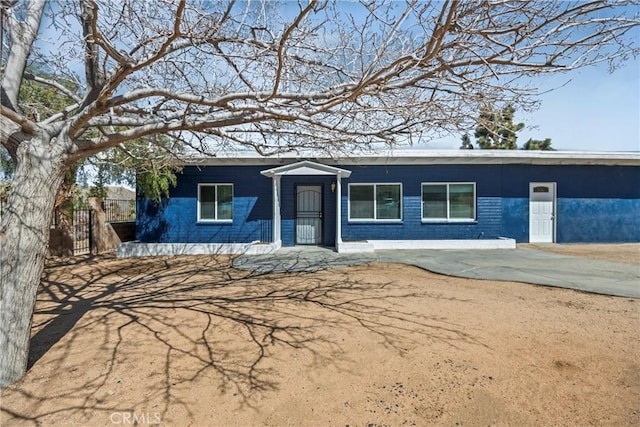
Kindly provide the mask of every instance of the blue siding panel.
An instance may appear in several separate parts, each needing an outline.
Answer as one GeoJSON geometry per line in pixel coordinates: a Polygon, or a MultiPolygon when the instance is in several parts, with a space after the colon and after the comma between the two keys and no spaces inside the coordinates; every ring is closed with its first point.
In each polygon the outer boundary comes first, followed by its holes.
{"type": "MultiPolygon", "coordinates": [[[[576,242],[639,242],[640,235],[640,167],[624,166],[585,166],[567,165],[547,166],[525,165],[464,165],[361,166],[341,165],[352,172],[351,178],[342,180],[342,234],[344,240],[466,239],[508,237],[527,243],[529,235],[529,182],[557,182],[557,241],[561,243],[576,242]],[[421,186],[422,182],[475,182],[477,217],[472,223],[422,223],[421,218],[421,186]],[[348,192],[350,183],[402,183],[402,221],[395,223],[368,222],[348,222],[348,192]]],[[[170,198],[158,204],[138,198],[137,239],[147,242],[231,242],[272,241],[272,180],[258,173],[268,167],[250,166],[198,167],[186,167],[178,177],[178,186],[170,190],[170,198]],[[198,224],[196,219],[198,183],[232,183],[234,187],[234,218],[232,223],[198,224]]],[[[300,184],[317,184],[322,186],[324,208],[322,243],[332,247],[335,243],[335,193],[331,192],[331,183],[336,181],[334,176],[283,176],[282,182],[281,205],[283,246],[292,246],[295,241],[295,185],[300,184]]]]}
{"type": "Polygon", "coordinates": [[[564,198],[558,200],[557,243],[632,242],[640,242],[640,199],[608,199],[574,198],[564,198]]]}
{"type": "Polygon", "coordinates": [[[529,207],[528,188],[526,197],[508,197],[502,198],[502,236],[512,238],[519,242],[529,242],[529,207]]]}
{"type": "Polygon", "coordinates": [[[557,183],[556,228],[556,242],[561,243],[592,242],[640,242],[640,167],[628,166],[588,166],[568,165],[546,166],[522,165],[504,165],[503,170],[502,192],[503,196],[503,230],[506,236],[514,238],[519,242],[529,242],[529,182],[553,182],[557,183]]]}
{"type": "Polygon", "coordinates": [[[386,166],[344,167],[353,171],[349,180],[343,180],[343,187],[346,193],[343,198],[344,211],[342,216],[343,228],[343,240],[407,240],[495,238],[501,235],[501,204],[499,194],[501,165],[426,165],[424,166],[386,166]],[[476,221],[469,223],[422,222],[421,213],[422,183],[429,182],[476,182],[477,210],[476,221]],[[393,183],[402,182],[403,202],[403,219],[401,223],[387,223],[375,222],[361,223],[348,221],[348,183],[383,183],[385,182],[393,183]]]}
{"type": "Polygon", "coordinates": [[[229,243],[245,243],[258,240],[269,241],[271,236],[272,204],[272,180],[259,174],[263,167],[215,167],[207,166],[198,168],[194,167],[186,167],[178,177],[177,187],[171,189],[169,200],[164,200],[157,206],[145,199],[139,199],[138,207],[142,213],[137,219],[137,239],[147,242],[229,243]],[[197,223],[197,189],[198,183],[230,183],[234,184],[233,217],[232,223],[197,223]]]}

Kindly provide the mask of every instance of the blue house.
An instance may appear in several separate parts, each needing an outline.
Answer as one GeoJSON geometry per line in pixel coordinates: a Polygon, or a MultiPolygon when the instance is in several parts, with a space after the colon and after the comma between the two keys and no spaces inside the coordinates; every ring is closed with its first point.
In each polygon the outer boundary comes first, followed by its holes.
{"type": "Polygon", "coordinates": [[[137,238],[147,254],[176,253],[207,253],[270,252],[282,246],[317,245],[332,247],[341,252],[399,248],[495,248],[514,247],[516,242],[547,242],[570,243],[601,242],[640,242],[640,153],[499,151],[485,150],[436,151],[432,150],[396,150],[384,153],[340,158],[318,157],[298,158],[290,154],[271,159],[245,153],[230,157],[200,159],[186,164],[168,198],[157,203],[138,197],[137,238]]]}

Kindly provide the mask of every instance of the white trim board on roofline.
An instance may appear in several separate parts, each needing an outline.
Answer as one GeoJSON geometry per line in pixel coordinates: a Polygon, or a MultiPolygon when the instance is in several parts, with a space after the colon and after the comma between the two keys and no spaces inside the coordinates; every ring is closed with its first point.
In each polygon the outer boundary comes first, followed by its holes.
{"type": "Polygon", "coordinates": [[[640,152],[529,151],[525,150],[419,150],[395,150],[370,154],[360,154],[352,156],[336,157],[330,157],[321,153],[288,153],[272,157],[264,157],[252,152],[237,152],[215,157],[196,157],[183,161],[184,166],[205,166],[228,165],[247,166],[251,165],[274,166],[284,166],[303,161],[309,161],[334,166],[359,165],[389,165],[456,164],[508,164],[571,165],[640,165],[640,152]]]}

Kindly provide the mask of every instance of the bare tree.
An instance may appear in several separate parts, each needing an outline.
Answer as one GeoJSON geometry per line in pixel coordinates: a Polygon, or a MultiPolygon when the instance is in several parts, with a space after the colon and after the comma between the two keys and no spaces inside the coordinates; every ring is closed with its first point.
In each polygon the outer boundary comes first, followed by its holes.
{"type": "Polygon", "coordinates": [[[469,121],[484,104],[505,102],[525,109],[535,104],[536,89],[528,78],[547,73],[563,72],[608,60],[612,67],[637,52],[637,10],[629,2],[585,1],[486,1],[478,2],[436,1],[338,3],[318,1],[278,4],[265,1],[221,2],[174,0],[81,0],[65,2],[2,0],[1,142],[13,157],[16,167],[1,227],[0,386],[9,384],[25,375],[32,312],[46,251],[54,198],[68,164],[138,138],[159,134],[169,135],[182,152],[213,154],[222,148],[246,146],[265,154],[302,148],[352,149],[378,143],[408,142],[435,131],[469,128],[469,121]],[[19,88],[26,78],[56,88],[74,103],[43,120],[27,115],[18,101],[19,88]],[[49,79],[24,72],[30,62],[48,73],[49,79]],[[59,83],[67,78],[73,85],[59,83]]]}

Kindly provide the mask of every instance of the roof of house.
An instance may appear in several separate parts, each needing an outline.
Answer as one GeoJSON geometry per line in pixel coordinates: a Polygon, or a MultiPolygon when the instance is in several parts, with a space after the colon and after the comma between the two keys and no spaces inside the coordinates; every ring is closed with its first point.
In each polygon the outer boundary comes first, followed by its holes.
{"type": "Polygon", "coordinates": [[[189,159],[184,162],[184,166],[229,165],[251,165],[280,166],[307,160],[328,165],[338,166],[353,165],[418,165],[441,164],[517,164],[560,165],[564,164],[579,165],[617,165],[640,166],[640,151],[628,152],[555,151],[501,150],[455,150],[392,149],[369,153],[361,153],[347,156],[333,157],[325,153],[286,153],[275,156],[265,157],[250,151],[242,151],[220,154],[215,157],[197,157],[189,159]]]}

